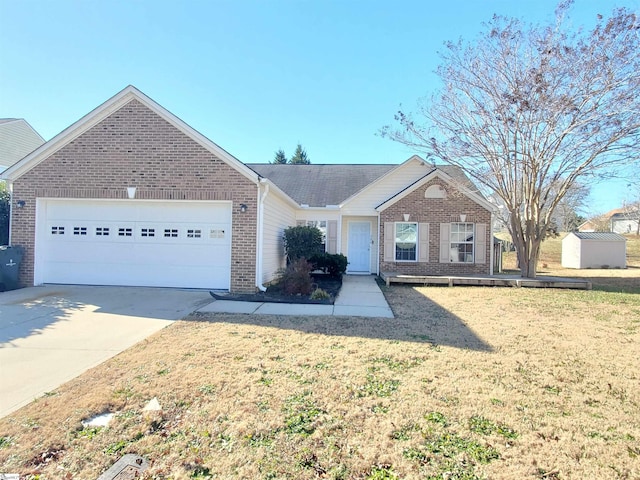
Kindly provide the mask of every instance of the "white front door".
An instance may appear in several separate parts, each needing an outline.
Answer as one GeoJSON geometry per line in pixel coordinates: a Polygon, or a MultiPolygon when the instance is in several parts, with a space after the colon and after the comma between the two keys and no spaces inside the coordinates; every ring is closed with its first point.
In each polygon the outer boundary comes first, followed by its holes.
{"type": "Polygon", "coordinates": [[[349,230],[348,241],[348,273],[370,273],[370,259],[371,237],[371,226],[370,222],[349,222],[348,226],[349,230]]]}

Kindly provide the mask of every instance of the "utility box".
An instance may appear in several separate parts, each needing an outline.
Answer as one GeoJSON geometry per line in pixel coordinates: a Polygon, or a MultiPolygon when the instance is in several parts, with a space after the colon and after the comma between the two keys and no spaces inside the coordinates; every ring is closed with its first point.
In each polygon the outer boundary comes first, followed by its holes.
{"type": "Polygon", "coordinates": [[[16,246],[0,246],[0,291],[14,290],[18,288],[18,274],[24,251],[22,247],[16,246]]]}
{"type": "Polygon", "coordinates": [[[561,263],[564,268],[584,269],[619,268],[626,268],[626,241],[625,237],[616,233],[600,232],[570,232],[562,241],[562,259],[561,263]]]}

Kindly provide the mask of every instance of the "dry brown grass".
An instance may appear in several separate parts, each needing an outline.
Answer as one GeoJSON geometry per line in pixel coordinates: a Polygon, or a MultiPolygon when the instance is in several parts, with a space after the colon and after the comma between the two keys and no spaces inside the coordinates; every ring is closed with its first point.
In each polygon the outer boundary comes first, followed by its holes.
{"type": "MultiPolygon", "coordinates": [[[[606,290],[582,291],[465,287],[395,287],[383,288],[397,319],[377,319],[227,315],[197,316],[177,323],[0,421],[0,472],[20,472],[27,478],[56,479],[94,479],[124,453],[137,453],[151,460],[148,478],[226,478],[463,479],[640,479],[640,295],[606,290]],[[106,410],[117,413],[110,427],[97,431],[81,428],[81,419],[106,410]],[[161,416],[144,417],[142,407],[156,395],[164,409],[161,416]]],[[[636,273],[617,283],[638,282],[640,268],[605,273],[636,273]]],[[[596,280],[602,271],[589,271],[596,280]]]]}

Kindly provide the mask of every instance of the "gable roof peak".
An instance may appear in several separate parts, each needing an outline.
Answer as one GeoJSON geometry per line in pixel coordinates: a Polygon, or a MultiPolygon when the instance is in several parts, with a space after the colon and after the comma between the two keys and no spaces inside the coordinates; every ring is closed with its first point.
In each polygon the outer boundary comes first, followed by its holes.
{"type": "Polygon", "coordinates": [[[2,178],[12,181],[18,178],[57,151],[127,104],[134,98],[166,121],[219,158],[237,171],[253,181],[258,182],[258,175],[238,159],[197,131],[132,85],[128,85],[123,89],[84,116],[2,173],[2,178]]]}

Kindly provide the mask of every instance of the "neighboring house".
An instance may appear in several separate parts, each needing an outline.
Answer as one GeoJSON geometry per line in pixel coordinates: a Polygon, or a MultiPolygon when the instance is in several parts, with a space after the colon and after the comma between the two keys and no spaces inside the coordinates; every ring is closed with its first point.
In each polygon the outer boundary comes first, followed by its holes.
{"type": "Polygon", "coordinates": [[[349,259],[348,273],[371,274],[387,271],[408,274],[492,274],[491,205],[477,192],[458,168],[431,165],[415,155],[400,165],[288,165],[244,164],[130,85],[3,173],[14,194],[11,243],[24,246],[26,251],[21,270],[21,282],[27,285],[49,283],[159,286],[219,289],[237,292],[255,291],[274,279],[277,271],[285,265],[283,234],[286,227],[303,224],[318,226],[324,233],[327,252],[345,254],[349,259]]]}
{"type": "Polygon", "coordinates": [[[615,233],[603,232],[570,232],[562,241],[562,254],[561,263],[564,268],[586,269],[589,268],[626,268],[626,240],[624,236],[615,233]]]}
{"type": "Polygon", "coordinates": [[[600,216],[590,219],[579,226],[578,231],[583,232],[609,232],[621,234],[638,233],[639,229],[639,224],[640,214],[639,207],[635,205],[630,205],[629,207],[614,209],[600,216]]]}
{"type": "Polygon", "coordinates": [[[610,217],[611,229],[612,233],[625,234],[639,234],[639,228],[640,210],[638,206],[633,207],[629,206],[614,214],[610,217]]]}
{"type": "Polygon", "coordinates": [[[6,118],[0,120],[0,173],[46,142],[24,119],[6,118]]]}

